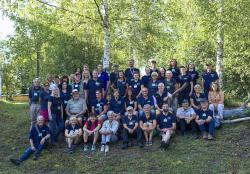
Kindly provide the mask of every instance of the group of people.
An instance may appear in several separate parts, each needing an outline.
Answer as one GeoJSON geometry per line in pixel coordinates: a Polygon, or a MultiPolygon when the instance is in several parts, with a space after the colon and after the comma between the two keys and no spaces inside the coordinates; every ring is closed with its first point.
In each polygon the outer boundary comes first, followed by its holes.
{"type": "Polygon", "coordinates": [[[214,129],[220,125],[220,120],[223,119],[224,96],[219,86],[217,73],[213,71],[211,64],[206,64],[204,72],[200,76],[193,62],[188,62],[187,66],[182,66],[178,67],[175,59],[171,60],[168,68],[160,67],[159,69],[155,60],[150,61],[150,67],[145,67],[145,74],[141,78],[141,73],[139,69],[134,67],[134,59],[128,59],[128,68],[124,71],[119,69],[119,65],[113,65],[112,72],[108,73],[100,63],[91,73],[87,64],[82,68],[77,68],[74,73],[69,76],[49,76],[46,82],[42,86],[37,78],[33,80],[32,86],[29,91],[29,99],[31,126],[29,139],[30,145],[19,159],[10,159],[14,164],[18,165],[34,152],[34,160],[37,160],[43,148],[49,143],[54,144],[58,143],[58,136],[62,133],[67,144],[66,153],[73,153],[77,145],[83,143],[83,152],[96,151],[99,139],[101,139],[100,152],[108,152],[110,143],[122,140],[122,149],[126,149],[132,145],[131,139],[136,137],[136,144],[141,148],[145,146],[151,146],[155,135],[161,135],[161,148],[166,150],[169,145],[171,138],[178,127],[182,136],[187,136],[187,132],[190,128],[194,140],[198,138],[200,132],[203,139],[210,140],[214,139],[214,129]]]}

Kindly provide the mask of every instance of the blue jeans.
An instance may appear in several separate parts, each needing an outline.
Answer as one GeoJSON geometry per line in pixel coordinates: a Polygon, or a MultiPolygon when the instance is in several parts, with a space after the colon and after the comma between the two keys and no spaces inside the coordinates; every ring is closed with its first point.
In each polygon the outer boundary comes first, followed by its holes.
{"type": "Polygon", "coordinates": [[[203,132],[207,132],[212,135],[214,134],[214,120],[212,119],[209,123],[205,123],[201,125],[199,125],[200,131],[203,132]]]}
{"type": "Polygon", "coordinates": [[[137,143],[141,143],[142,139],[142,130],[139,128],[136,129],[133,133],[134,134],[130,134],[127,129],[123,128],[122,136],[123,142],[123,143],[127,143],[129,142],[129,138],[132,137],[136,137],[137,141],[137,143]]]}
{"type": "Polygon", "coordinates": [[[33,151],[31,147],[31,146],[26,149],[24,153],[23,153],[19,159],[20,161],[24,161],[24,160],[28,159],[29,156],[34,153],[38,155],[41,153],[45,145],[46,144],[42,145],[40,144],[36,147],[36,151],[33,151]]]}
{"type": "Polygon", "coordinates": [[[57,140],[57,138],[62,131],[63,133],[64,128],[64,124],[63,119],[59,116],[55,114],[52,114],[52,120],[50,122],[51,139],[52,143],[55,143],[57,140]]]}

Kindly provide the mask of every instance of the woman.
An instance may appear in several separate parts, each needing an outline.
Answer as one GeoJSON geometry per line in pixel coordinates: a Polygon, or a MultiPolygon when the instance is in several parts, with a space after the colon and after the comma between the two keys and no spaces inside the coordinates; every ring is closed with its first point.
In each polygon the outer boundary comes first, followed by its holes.
{"type": "Polygon", "coordinates": [[[60,96],[61,100],[63,103],[63,119],[65,123],[67,115],[65,109],[69,100],[71,99],[71,93],[68,89],[69,86],[68,85],[66,82],[63,82],[62,85],[62,89],[60,91],[60,96]]]}
{"type": "Polygon", "coordinates": [[[50,128],[52,136],[51,135],[52,144],[56,143],[57,142],[57,138],[61,132],[62,132],[64,128],[63,115],[63,103],[61,99],[60,98],[59,88],[56,88],[54,91],[53,96],[50,96],[48,103],[48,111],[50,123],[50,128]]]}
{"type": "Polygon", "coordinates": [[[193,82],[193,85],[196,85],[197,83],[197,81],[199,77],[199,73],[195,70],[195,66],[193,62],[190,61],[187,66],[187,74],[190,75],[191,78],[193,82]]]}
{"type": "Polygon", "coordinates": [[[49,86],[50,88],[50,83],[48,82],[47,81],[44,85],[44,90],[41,91],[43,92],[41,92],[39,97],[40,109],[40,115],[44,117],[45,121],[48,121],[48,101],[50,97],[51,94],[50,93],[49,86]]]}
{"type": "Polygon", "coordinates": [[[132,91],[130,88],[127,90],[127,94],[125,98],[125,108],[127,108],[129,106],[133,107],[133,114],[136,115],[137,115],[137,100],[135,96],[134,97],[132,91]]]}
{"type": "Polygon", "coordinates": [[[191,97],[190,100],[192,108],[196,111],[201,108],[200,103],[201,99],[202,99],[206,98],[204,94],[203,92],[202,94],[202,89],[200,85],[198,84],[197,83],[194,87],[194,92],[191,97]]]}
{"type": "Polygon", "coordinates": [[[69,77],[65,75],[65,77],[64,75],[61,79],[61,82],[58,86],[58,87],[61,91],[63,82],[66,82],[67,84],[67,89],[70,93],[72,91],[72,87],[73,86],[69,85],[69,77]]]}
{"type": "MultiPolygon", "coordinates": [[[[87,85],[90,78],[91,78],[89,70],[86,70],[82,72],[82,77],[83,89],[86,90],[87,85]]],[[[86,97],[86,94],[85,95],[86,97]]]]}
{"type": "Polygon", "coordinates": [[[164,82],[165,78],[166,78],[165,73],[166,73],[166,69],[163,67],[162,66],[159,70],[160,74],[159,72],[159,78],[158,79],[162,82],[164,82]]]}
{"type": "Polygon", "coordinates": [[[224,100],[224,95],[223,91],[221,91],[218,83],[214,82],[212,82],[210,91],[209,92],[208,98],[209,100],[209,109],[213,111],[213,115],[216,123],[219,119],[223,119],[224,100]],[[215,112],[219,113],[215,116],[215,112]]]}
{"type": "Polygon", "coordinates": [[[177,60],[176,59],[172,59],[170,62],[169,67],[168,71],[169,70],[172,72],[174,80],[175,79],[177,79],[180,74],[180,70],[177,66],[177,60]]]}
{"type": "Polygon", "coordinates": [[[111,100],[110,102],[110,106],[109,110],[115,111],[114,112],[114,119],[118,121],[122,118],[124,111],[124,99],[120,97],[119,91],[117,89],[115,92],[114,90],[114,95],[111,100]]]}
{"type": "Polygon", "coordinates": [[[118,75],[118,79],[116,83],[115,82],[115,87],[119,92],[120,96],[124,98],[126,95],[126,83],[125,76],[123,71],[119,71],[118,75]]]}
{"type": "Polygon", "coordinates": [[[148,87],[149,95],[151,96],[155,95],[158,90],[158,84],[162,81],[158,80],[158,76],[159,77],[157,72],[153,72],[151,75],[151,79],[148,83],[147,89],[148,87]]]}

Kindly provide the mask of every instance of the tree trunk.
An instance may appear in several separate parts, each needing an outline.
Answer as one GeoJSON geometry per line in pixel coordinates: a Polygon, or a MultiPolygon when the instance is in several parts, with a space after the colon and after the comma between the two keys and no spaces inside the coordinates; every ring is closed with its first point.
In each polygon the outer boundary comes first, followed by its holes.
{"type": "Polygon", "coordinates": [[[108,0],[104,0],[104,7],[103,24],[103,28],[105,36],[104,41],[105,41],[104,46],[103,65],[103,66],[105,69],[109,69],[110,59],[110,38],[109,21],[109,13],[108,0]]]}
{"type": "Polygon", "coordinates": [[[224,37],[224,24],[222,20],[223,18],[224,4],[224,0],[219,0],[220,6],[219,10],[220,20],[218,24],[218,28],[217,43],[217,58],[216,67],[216,71],[219,77],[219,82],[221,89],[223,86],[223,76],[222,72],[223,68],[223,59],[224,37]]]}
{"type": "Polygon", "coordinates": [[[36,67],[37,65],[36,71],[36,73],[37,79],[40,75],[40,60],[41,54],[40,56],[40,52],[37,48],[36,55],[36,67]]]}
{"type": "Polygon", "coordinates": [[[229,109],[225,109],[223,113],[223,118],[226,119],[231,118],[238,117],[242,118],[240,117],[245,117],[250,116],[250,108],[243,108],[239,107],[241,108],[229,109]]]}

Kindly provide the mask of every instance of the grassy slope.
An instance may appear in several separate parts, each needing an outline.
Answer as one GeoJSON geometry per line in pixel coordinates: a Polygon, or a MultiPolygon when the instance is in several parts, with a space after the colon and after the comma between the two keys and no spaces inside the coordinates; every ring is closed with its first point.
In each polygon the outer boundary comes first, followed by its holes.
{"type": "Polygon", "coordinates": [[[173,142],[168,151],[164,152],[159,150],[159,141],[157,137],[153,148],[139,149],[135,147],[125,151],[120,150],[117,146],[111,148],[111,152],[105,156],[99,152],[90,158],[84,157],[79,147],[76,153],[72,155],[62,154],[65,144],[62,144],[58,147],[44,151],[41,158],[37,161],[28,160],[18,167],[12,165],[9,161],[9,157],[15,157],[21,154],[28,145],[27,135],[29,127],[28,113],[28,108],[26,103],[16,104],[0,102],[0,173],[8,173],[12,174],[17,173],[66,173],[95,173],[123,173],[186,173],[199,173],[203,174],[208,173],[250,173],[250,126],[249,122],[238,124],[225,126],[216,133],[217,141],[207,142],[200,140],[194,141],[190,139],[183,138],[178,136],[174,137],[173,142]]]}

